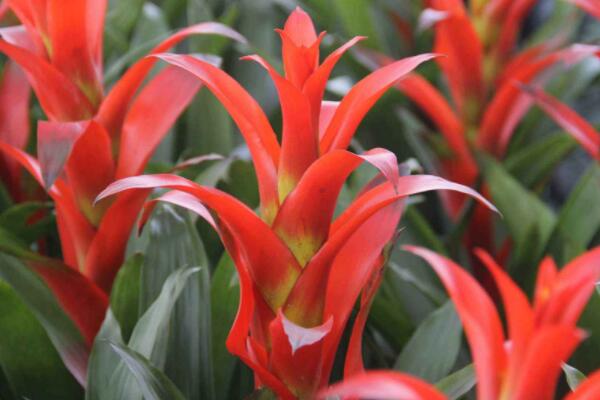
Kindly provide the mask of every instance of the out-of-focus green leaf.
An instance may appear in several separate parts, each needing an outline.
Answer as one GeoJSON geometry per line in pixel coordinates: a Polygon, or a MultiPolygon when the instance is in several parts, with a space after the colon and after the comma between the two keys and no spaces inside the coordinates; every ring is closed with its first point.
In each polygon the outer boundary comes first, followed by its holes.
{"type": "MultiPolygon", "coordinates": [[[[151,302],[155,300],[168,276],[183,267],[204,266],[199,272],[190,278],[173,310],[170,320],[170,336],[166,350],[167,357],[164,371],[188,398],[200,398],[209,399],[214,398],[213,375],[211,345],[210,272],[203,244],[187,212],[180,212],[172,206],[164,204],[157,208],[152,218],[146,226],[149,231],[149,239],[141,279],[141,306],[144,311],[151,302]]],[[[154,358],[150,358],[154,365],[162,369],[162,365],[154,358]]]]}
{"type": "Polygon", "coordinates": [[[561,134],[551,136],[528,146],[524,146],[521,150],[513,152],[510,157],[505,160],[504,165],[506,169],[526,187],[530,188],[547,179],[549,175],[559,162],[563,160],[566,155],[575,148],[576,143],[570,136],[561,134]]]}
{"type": "MultiPolygon", "coordinates": [[[[172,273],[165,282],[159,296],[143,315],[135,327],[127,346],[145,357],[157,368],[163,368],[168,355],[168,348],[170,332],[170,322],[175,303],[189,280],[200,268],[194,268],[184,267],[172,273]]],[[[123,364],[119,364],[115,369],[109,385],[113,391],[110,399],[134,400],[142,398],[142,394],[123,364]]]]}
{"type": "Polygon", "coordinates": [[[450,372],[456,361],[461,345],[462,326],[452,302],[448,301],[440,308],[427,317],[419,326],[396,360],[394,369],[412,374],[432,383],[439,381],[450,372]]]}
{"type": "Polygon", "coordinates": [[[476,385],[476,378],[474,366],[470,364],[455,372],[436,383],[436,387],[446,395],[451,400],[455,400],[460,398],[471,390],[476,385]]]}
{"type": "Polygon", "coordinates": [[[600,228],[600,166],[592,162],[586,173],[582,176],[559,213],[550,244],[550,249],[557,259],[565,263],[584,251],[600,228]]]}
{"type": "Polygon", "coordinates": [[[0,214],[0,226],[9,230],[14,235],[22,240],[26,243],[30,243],[43,236],[50,233],[54,223],[54,219],[48,212],[51,206],[47,203],[37,202],[26,202],[12,206],[0,214]],[[39,215],[39,219],[33,223],[30,218],[39,215]]]}
{"type": "Polygon", "coordinates": [[[116,388],[111,385],[111,380],[119,364],[119,358],[110,347],[110,343],[122,343],[121,329],[111,309],[109,309],[106,314],[105,319],[100,330],[96,336],[89,360],[88,371],[86,395],[86,400],[104,400],[115,399],[114,394],[116,388]]]}
{"type": "Polygon", "coordinates": [[[139,253],[129,258],[120,269],[115,280],[111,293],[110,301],[115,317],[119,322],[124,340],[128,340],[138,320],[139,312],[140,281],[141,269],[144,259],[143,255],[139,253]]]}
{"type": "Polygon", "coordinates": [[[105,23],[105,30],[106,34],[105,45],[105,52],[110,57],[114,51],[126,51],[129,44],[129,37],[137,22],[143,6],[146,0],[110,0],[105,23]]]}
{"type": "Polygon", "coordinates": [[[135,378],[143,394],[145,400],[185,400],[185,398],[173,383],[159,370],[154,367],[142,356],[138,353],[123,345],[118,343],[110,343],[113,350],[118,354],[135,378]]]}
{"type": "Polygon", "coordinates": [[[573,391],[587,378],[582,372],[575,368],[563,362],[562,368],[566,378],[569,388],[573,391]]]}
{"type": "Polygon", "coordinates": [[[0,278],[7,282],[35,316],[44,329],[69,370],[82,383],[85,379],[84,372],[88,357],[88,350],[84,340],[75,325],[64,312],[48,287],[43,283],[39,277],[24,264],[15,258],[0,253],[0,278]]]}
{"type": "Polygon", "coordinates": [[[493,202],[502,214],[502,220],[511,235],[513,243],[513,252],[510,267],[510,271],[515,273],[515,279],[526,288],[530,288],[533,283],[539,259],[543,254],[553,229],[556,219],[552,211],[536,196],[525,188],[499,164],[490,158],[485,158],[484,165],[484,174],[493,202]]]}
{"type": "Polygon", "coordinates": [[[43,328],[34,316],[8,284],[0,280],[0,365],[15,396],[19,399],[25,398],[54,400],[65,399],[79,399],[83,397],[83,390],[65,367],[43,328]]]}
{"type": "Polygon", "coordinates": [[[245,400],[276,400],[277,398],[276,394],[274,392],[267,388],[262,388],[264,389],[259,389],[250,394],[249,396],[245,397],[245,400]]]}
{"type": "Polygon", "coordinates": [[[232,377],[237,359],[226,350],[225,342],[236,315],[239,301],[239,282],[236,270],[232,260],[228,254],[224,253],[213,274],[211,286],[212,328],[212,349],[213,361],[215,368],[215,385],[216,393],[220,394],[224,397],[230,390],[232,377]]]}
{"type": "Polygon", "coordinates": [[[379,48],[378,33],[371,9],[373,2],[369,0],[333,0],[332,3],[335,8],[337,16],[341,21],[348,36],[354,36],[359,35],[368,37],[364,44],[374,48],[379,48]]]}

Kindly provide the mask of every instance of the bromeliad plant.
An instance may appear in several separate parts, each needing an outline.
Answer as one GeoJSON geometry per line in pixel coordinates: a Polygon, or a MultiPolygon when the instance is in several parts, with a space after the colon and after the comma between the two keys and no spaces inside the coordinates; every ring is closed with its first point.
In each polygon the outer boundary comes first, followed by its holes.
{"type": "MultiPolygon", "coordinates": [[[[477,1],[447,0],[427,0],[423,19],[434,26],[434,52],[443,55],[436,59],[448,88],[449,98],[438,88],[418,74],[412,74],[394,86],[418,106],[441,134],[442,140],[435,140],[440,172],[444,177],[469,186],[480,185],[481,171],[476,159],[477,154],[482,152],[500,159],[504,158],[516,128],[531,107],[533,101],[520,87],[525,84],[538,84],[550,78],[560,66],[571,65],[598,51],[596,46],[576,44],[565,47],[560,38],[520,50],[517,41],[528,14],[537,1],[531,0],[506,1],[502,0],[477,1]]],[[[476,207],[466,237],[467,247],[480,246],[496,254],[491,215],[480,207],[476,207]]],[[[464,208],[464,199],[448,194],[443,199],[448,212],[455,220],[464,208]]],[[[386,56],[365,50],[360,57],[370,66],[381,66],[391,62],[386,56]]],[[[590,139],[570,129],[573,135],[586,149],[590,150],[590,139]]],[[[487,193],[487,187],[483,181],[481,192],[487,193]]],[[[596,147],[599,140],[591,138],[596,147]]]]}
{"type": "MultiPolygon", "coordinates": [[[[586,335],[576,324],[600,277],[600,248],[593,249],[581,255],[559,270],[550,257],[544,259],[540,265],[532,306],[526,296],[489,254],[480,249],[476,250],[477,255],[493,277],[500,294],[507,323],[507,336],[493,301],[479,283],[464,269],[452,261],[425,248],[407,246],[408,250],[426,260],[434,269],[444,285],[456,308],[463,325],[470,346],[477,379],[477,400],[509,399],[514,400],[537,399],[546,400],[555,399],[555,391],[561,367],[586,335]]],[[[445,399],[434,388],[409,376],[388,372],[378,371],[359,374],[321,392],[321,396],[359,396],[378,398],[445,399]],[[370,385],[377,382],[377,386],[370,385]]],[[[572,393],[567,396],[567,400],[593,399],[600,395],[600,373],[596,373],[584,382],[572,393]]]]}
{"type": "MultiPolygon", "coordinates": [[[[46,188],[56,207],[56,217],[65,268],[57,267],[55,262],[49,263],[53,268],[42,268],[40,258],[32,256],[32,264],[46,281],[90,345],[104,317],[109,293],[116,274],[123,261],[124,253],[131,229],[143,204],[145,195],[139,193],[120,196],[93,206],[93,200],[103,188],[115,180],[141,173],[156,147],[201,86],[187,73],[175,67],[165,68],[150,79],[149,74],[156,62],[156,58],[144,58],[134,63],[105,96],[102,80],[102,41],[106,0],[72,1],[67,7],[62,0],[34,1],[10,0],[6,3],[24,25],[0,29],[0,50],[23,69],[44,112],[50,121],[39,121],[37,136],[38,147],[36,159],[22,151],[26,117],[17,112],[11,115],[16,119],[11,135],[21,135],[18,142],[7,140],[0,141],[0,148],[6,157],[26,168],[39,183],[46,188]]],[[[152,50],[151,54],[164,52],[192,34],[216,34],[244,42],[244,38],[223,24],[208,22],[186,28],[165,39],[152,50]]],[[[21,103],[20,96],[6,101],[21,103]]]]}
{"type": "Polygon", "coordinates": [[[493,207],[471,189],[433,176],[400,176],[395,155],[379,147],[358,155],[345,150],[363,117],[385,90],[432,56],[422,55],[394,62],[359,81],[339,103],[323,101],[325,86],[332,69],[343,53],[361,38],[352,39],[319,63],[319,46],[324,34],[317,35],[310,17],[297,8],[289,17],[283,29],[277,31],[282,39],[283,76],[258,55],[246,57],[259,63],[268,71],[278,91],[283,117],[281,144],[257,102],[231,77],[209,63],[187,55],[159,54],[159,58],[194,75],[218,98],[237,124],[250,150],[258,179],[260,206],[258,214],[233,197],[216,189],[202,186],[175,175],[150,175],[126,178],[112,184],[98,196],[98,202],[118,193],[146,196],[150,188],[167,188],[172,190],[158,199],[185,207],[198,213],[214,227],[235,263],[240,278],[241,298],[237,316],[227,340],[228,349],[243,360],[255,373],[256,387],[269,387],[282,398],[313,398],[318,389],[327,385],[340,340],[354,305],[361,293],[360,310],[354,325],[345,368],[348,375],[362,368],[361,337],[370,305],[382,278],[381,271],[386,259],[386,249],[393,239],[407,196],[430,190],[452,190],[468,194],[493,207]],[[379,169],[382,176],[375,178],[341,214],[334,218],[337,198],[346,179],[364,160],[379,169]]]}

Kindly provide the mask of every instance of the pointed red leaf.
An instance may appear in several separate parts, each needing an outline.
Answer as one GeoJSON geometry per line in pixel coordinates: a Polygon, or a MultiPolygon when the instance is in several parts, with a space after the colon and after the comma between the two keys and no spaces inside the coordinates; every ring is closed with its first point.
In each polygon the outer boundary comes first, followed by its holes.
{"type": "Polygon", "coordinates": [[[321,356],[324,339],[332,329],[332,318],[319,326],[307,328],[299,326],[287,319],[280,310],[270,326],[271,348],[270,367],[291,390],[299,398],[309,398],[313,397],[318,387],[322,361],[321,356]]]}
{"type": "Polygon", "coordinates": [[[576,140],[580,143],[583,148],[593,157],[600,161],[600,133],[595,128],[572,109],[555,98],[549,95],[539,88],[525,85],[520,86],[527,95],[534,99],[537,105],[541,107],[553,120],[576,140]]]}
{"type": "Polygon", "coordinates": [[[567,361],[579,343],[585,336],[584,332],[571,326],[557,325],[544,328],[536,332],[534,337],[528,342],[527,353],[522,361],[507,379],[507,385],[510,394],[507,398],[516,399],[555,399],[555,389],[561,370],[561,365],[567,361]]]}
{"type": "Polygon", "coordinates": [[[457,106],[459,114],[469,120],[477,116],[472,114],[477,106],[477,102],[482,100],[484,95],[483,68],[483,46],[472,22],[466,13],[464,3],[460,0],[434,0],[432,4],[433,8],[446,13],[446,17],[437,22],[435,26],[435,37],[434,52],[447,56],[436,59],[448,80],[454,102],[457,106]]]}
{"type": "Polygon", "coordinates": [[[78,86],[95,108],[100,103],[102,96],[102,86],[101,65],[96,65],[97,57],[97,50],[89,46],[97,46],[97,32],[93,33],[94,42],[90,41],[89,25],[95,25],[97,30],[103,23],[106,0],[97,1],[75,0],[73,1],[47,1],[47,14],[49,41],[51,48],[49,52],[51,63],[74,83],[78,86]],[[94,15],[89,15],[90,11],[102,13],[94,15]],[[96,6],[90,7],[94,2],[96,6]]]}
{"type": "Polygon", "coordinates": [[[536,306],[536,322],[538,325],[545,324],[561,324],[574,326],[593,292],[596,283],[600,277],[600,246],[584,253],[572,261],[559,271],[555,278],[552,286],[546,288],[547,293],[545,301],[540,301],[539,308],[536,306]]]}
{"type": "Polygon", "coordinates": [[[382,281],[383,277],[383,269],[378,267],[383,266],[385,262],[383,254],[375,261],[375,265],[372,267],[373,273],[362,292],[360,303],[359,310],[354,321],[346,355],[344,367],[344,377],[349,378],[356,374],[365,372],[362,354],[362,346],[363,334],[371,307],[373,300],[382,281]]]}
{"type": "Polygon", "coordinates": [[[84,274],[107,293],[109,294],[115,277],[124,260],[125,249],[133,227],[142,208],[149,191],[136,191],[120,195],[109,207],[103,217],[90,245],[85,258],[84,274]]]}
{"type": "Polygon", "coordinates": [[[583,9],[587,12],[594,16],[595,18],[600,19],[600,3],[594,0],[568,0],[570,1],[583,9]]]}
{"type": "Polygon", "coordinates": [[[370,74],[355,85],[342,100],[323,137],[320,144],[321,152],[325,153],[334,149],[345,149],[349,144],[358,126],[368,111],[387,89],[405,76],[419,65],[435,56],[430,53],[403,59],[386,66],[370,74]]]}
{"type": "Polygon", "coordinates": [[[301,91],[284,78],[260,56],[254,55],[242,58],[255,61],[266,69],[271,77],[278,92],[282,112],[283,128],[281,144],[281,152],[278,170],[278,185],[279,201],[282,202],[299,181],[306,170],[318,157],[317,127],[312,124],[311,108],[308,100],[301,91]]]}
{"type": "Polygon", "coordinates": [[[320,109],[324,94],[327,82],[333,69],[337,63],[344,54],[348,50],[361,40],[366,39],[363,37],[355,37],[335,50],[324,60],[322,64],[318,66],[304,84],[302,90],[309,100],[311,108],[311,113],[313,117],[313,126],[317,125],[320,109]]]}
{"type": "Polygon", "coordinates": [[[20,65],[27,74],[31,85],[44,111],[51,119],[59,121],[74,121],[86,119],[94,114],[94,108],[80,89],[55,67],[41,57],[34,54],[27,50],[11,44],[4,40],[0,39],[0,50],[16,63],[20,65]]]}
{"type": "Polygon", "coordinates": [[[425,259],[433,268],[446,288],[455,305],[464,327],[469,342],[477,376],[477,398],[484,400],[493,400],[499,398],[503,378],[502,373],[506,367],[507,361],[504,349],[504,336],[500,319],[492,301],[484,290],[465,270],[450,260],[424,248],[406,245],[405,249],[425,259]]]}
{"type": "Polygon", "coordinates": [[[534,327],[534,313],[525,294],[520,289],[488,253],[481,249],[476,249],[475,253],[493,277],[501,296],[508,325],[509,337],[512,343],[512,351],[511,362],[518,366],[523,362],[524,353],[528,345],[528,339],[534,327]]]}
{"type": "MultiPolygon", "coordinates": [[[[99,121],[107,130],[112,138],[120,136],[120,130],[132,100],[148,74],[156,63],[156,59],[147,57],[138,61],[128,69],[107,95],[100,107],[97,117],[99,121]]],[[[213,34],[227,37],[245,44],[245,40],[240,34],[228,27],[222,24],[213,22],[205,22],[185,28],[168,37],[153,49],[150,54],[157,54],[167,51],[191,35],[200,34],[213,34]]]]}
{"type": "MultiPolygon", "coordinates": [[[[22,70],[12,62],[8,62],[4,64],[4,69],[0,77],[0,141],[20,149],[24,148],[28,142],[30,126],[29,117],[29,103],[31,90],[26,77],[22,70]]],[[[16,162],[6,157],[0,156],[0,179],[5,183],[13,198],[17,202],[22,200],[20,174],[20,168],[16,162]]]]}
{"type": "Polygon", "coordinates": [[[291,192],[282,205],[273,224],[273,230],[287,243],[289,248],[293,251],[300,265],[304,266],[322,245],[329,233],[329,229],[339,193],[344,183],[352,171],[365,161],[379,169],[394,186],[398,185],[399,174],[395,155],[387,150],[375,148],[360,156],[344,150],[336,150],[326,154],[311,165],[302,178],[295,189],[291,192]]]}
{"type": "Polygon", "coordinates": [[[119,156],[116,175],[116,179],[122,178],[139,174],[143,172],[144,167],[156,148],[172,126],[177,118],[189,103],[200,88],[200,82],[187,72],[175,67],[168,67],[163,70],[146,85],[132,102],[124,121],[119,144],[119,156]]]}
{"type": "Polygon", "coordinates": [[[61,306],[79,329],[90,349],[94,339],[104,319],[105,313],[108,306],[108,298],[106,294],[85,277],[76,271],[72,269],[62,265],[58,262],[48,260],[31,262],[32,266],[43,279],[55,295],[61,306]]]}
{"type": "Polygon", "coordinates": [[[435,388],[427,383],[409,375],[385,370],[375,370],[360,374],[355,375],[329,387],[320,391],[317,396],[318,399],[325,399],[337,397],[342,399],[353,398],[369,398],[385,400],[444,400],[447,398],[435,388]]]}
{"type": "Polygon", "coordinates": [[[253,280],[260,289],[263,296],[272,309],[276,310],[283,304],[293,286],[300,271],[300,268],[293,255],[287,247],[257,215],[245,205],[231,196],[216,189],[201,186],[181,177],[173,175],[164,174],[139,176],[123,179],[112,184],[98,196],[98,200],[126,190],[135,189],[147,189],[163,187],[193,194],[218,215],[222,224],[228,228],[247,259],[253,280]]]}
{"type": "Polygon", "coordinates": [[[277,139],[267,118],[258,104],[236,81],[224,72],[208,63],[187,55],[161,54],[156,56],[171,64],[179,67],[193,74],[203,82],[206,86],[219,100],[228,111],[238,126],[250,150],[254,163],[258,179],[263,217],[270,222],[275,215],[278,205],[278,201],[276,167],[279,162],[279,146],[277,139]]]}

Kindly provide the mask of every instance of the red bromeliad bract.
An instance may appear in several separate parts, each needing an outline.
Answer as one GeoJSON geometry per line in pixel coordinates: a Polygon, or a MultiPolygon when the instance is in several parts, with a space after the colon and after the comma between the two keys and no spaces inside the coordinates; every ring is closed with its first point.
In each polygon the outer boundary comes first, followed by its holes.
{"type": "MultiPolygon", "coordinates": [[[[157,62],[156,58],[143,58],[132,65],[106,95],[103,91],[102,76],[102,40],[107,0],[64,1],[60,0],[25,1],[21,0],[8,0],[7,4],[22,22],[23,26],[0,28],[0,50],[24,71],[48,120],[38,123],[38,149],[37,160],[22,151],[26,137],[16,129],[25,129],[19,109],[10,116],[17,121],[3,118],[6,100],[19,107],[27,99],[12,75],[19,77],[12,63],[5,71],[0,96],[0,150],[12,162],[9,177],[15,180],[14,163],[21,164],[45,188],[54,202],[64,262],[73,270],[60,279],[61,269],[54,269],[52,274],[41,274],[90,345],[103,319],[112,283],[123,260],[126,243],[146,196],[142,193],[130,193],[102,202],[94,207],[93,202],[102,189],[115,180],[141,173],[154,150],[202,85],[189,74],[176,67],[167,67],[145,83],[148,74],[157,62]],[[70,274],[76,274],[81,284],[74,286],[70,274]],[[5,138],[5,131],[12,127],[12,137],[5,138]]],[[[149,54],[162,53],[192,34],[215,34],[245,42],[238,33],[219,23],[208,22],[192,26],[175,33],[156,46],[149,54]]]]}
{"type": "MultiPolygon", "coordinates": [[[[566,362],[585,334],[576,324],[582,311],[594,290],[595,284],[600,276],[600,248],[593,249],[576,258],[559,271],[551,258],[545,258],[540,265],[532,306],[525,295],[488,253],[482,250],[476,250],[477,255],[492,275],[499,291],[507,321],[507,336],[503,331],[501,320],[492,300],[479,284],[462,268],[450,260],[424,248],[408,246],[407,250],[425,259],[435,270],[448,292],[462,321],[471,350],[477,377],[477,399],[482,400],[509,399],[514,400],[539,399],[553,399],[562,363],[566,362]]],[[[568,400],[590,398],[589,393],[600,393],[600,380],[596,378],[586,387],[576,391],[568,397],[568,400]]]]}
{"type": "MultiPolygon", "coordinates": [[[[360,339],[370,304],[380,282],[386,247],[393,237],[407,196],[429,190],[453,190],[471,195],[494,208],[471,189],[433,176],[400,176],[395,155],[383,149],[372,149],[359,156],[345,150],[363,117],[385,90],[432,56],[422,55],[394,62],[359,81],[339,103],[322,101],[326,82],[336,62],[358,38],[351,40],[319,63],[319,44],[324,34],[317,35],[310,17],[298,8],[290,16],[280,33],[285,75],[281,75],[259,56],[246,57],[263,66],[272,78],[278,91],[283,115],[283,130],[280,144],[267,118],[255,100],[229,75],[208,63],[190,56],[163,54],[158,57],[193,74],[218,98],[237,124],[250,150],[258,179],[260,199],[259,215],[231,196],[216,189],[204,187],[174,175],[151,175],[127,178],[111,184],[97,199],[101,200],[120,192],[134,193],[160,187],[173,190],[159,199],[193,210],[213,225],[235,263],[241,281],[241,300],[237,317],[227,340],[228,349],[254,370],[257,387],[267,386],[283,398],[313,398],[319,389],[327,385],[339,342],[353,307],[362,291],[359,316],[354,326],[346,363],[346,375],[353,375],[362,369],[360,339]],[[376,167],[383,177],[364,189],[347,209],[334,219],[337,198],[346,179],[364,160],[376,167]]],[[[153,206],[150,202],[143,220],[153,206]]]]}

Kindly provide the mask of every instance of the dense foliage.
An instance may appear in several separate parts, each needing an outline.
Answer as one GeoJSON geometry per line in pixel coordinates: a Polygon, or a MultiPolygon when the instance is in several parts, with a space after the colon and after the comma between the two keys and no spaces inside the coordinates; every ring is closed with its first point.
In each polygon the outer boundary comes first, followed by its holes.
{"type": "Polygon", "coordinates": [[[600,276],[600,134],[596,128],[600,73],[600,0],[3,0],[0,6],[0,399],[301,399],[324,398],[441,399],[594,399],[600,396],[600,296],[595,289],[600,276]]]}

